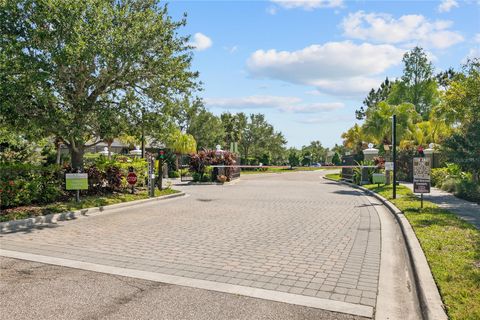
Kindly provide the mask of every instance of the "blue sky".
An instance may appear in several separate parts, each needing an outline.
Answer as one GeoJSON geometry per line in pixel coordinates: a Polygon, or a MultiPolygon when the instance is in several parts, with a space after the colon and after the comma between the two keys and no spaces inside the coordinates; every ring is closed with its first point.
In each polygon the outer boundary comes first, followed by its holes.
{"type": "Polygon", "coordinates": [[[269,1],[173,1],[169,3],[170,14],[175,18],[180,18],[185,11],[188,15],[187,26],[180,32],[192,35],[192,44],[196,46],[193,68],[200,72],[200,79],[204,84],[204,90],[197,94],[205,100],[208,109],[217,114],[227,111],[266,114],[267,120],[284,133],[289,146],[300,147],[314,140],[320,140],[322,144],[330,147],[341,142],[340,134],[355,123],[354,110],[358,108],[370,89],[379,85],[386,76],[392,79],[402,74],[401,60],[404,53],[416,45],[422,46],[430,55],[437,72],[452,67],[458,69],[467,56],[480,56],[480,1],[443,0],[439,1],[371,1],[311,0],[295,1],[273,0],[269,1]]]}

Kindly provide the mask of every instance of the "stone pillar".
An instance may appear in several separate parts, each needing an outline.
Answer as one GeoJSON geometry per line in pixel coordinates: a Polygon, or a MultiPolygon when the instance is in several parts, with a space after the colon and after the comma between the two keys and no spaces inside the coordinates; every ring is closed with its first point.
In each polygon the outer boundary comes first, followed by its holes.
{"type": "Polygon", "coordinates": [[[436,150],[435,149],[435,144],[431,143],[430,143],[428,148],[424,150],[425,157],[426,157],[430,160],[431,166],[431,168],[435,168],[435,162],[434,164],[436,150]]]}
{"type": "Polygon", "coordinates": [[[378,156],[379,150],[375,148],[373,148],[373,144],[370,143],[368,146],[368,149],[363,150],[364,158],[365,161],[373,160],[374,158],[378,156]]]}

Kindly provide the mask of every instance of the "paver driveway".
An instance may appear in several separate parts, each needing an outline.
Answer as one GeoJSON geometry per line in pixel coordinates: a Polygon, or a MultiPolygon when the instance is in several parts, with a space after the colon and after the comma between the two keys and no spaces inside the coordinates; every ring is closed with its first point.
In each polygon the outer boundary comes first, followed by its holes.
{"type": "Polygon", "coordinates": [[[375,306],[380,262],[380,223],[376,211],[362,194],[349,188],[323,180],[318,172],[244,176],[238,184],[227,186],[191,186],[183,187],[190,197],[147,204],[68,222],[61,222],[55,227],[1,235],[1,249],[23,252],[191,278],[284,292],[369,306],[375,306]]]}

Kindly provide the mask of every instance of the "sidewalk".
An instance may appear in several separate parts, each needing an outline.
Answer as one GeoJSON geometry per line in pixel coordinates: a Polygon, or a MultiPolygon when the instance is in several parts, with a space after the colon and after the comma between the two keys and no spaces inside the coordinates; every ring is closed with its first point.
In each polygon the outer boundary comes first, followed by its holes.
{"type": "MultiPolygon", "coordinates": [[[[432,186],[430,194],[424,194],[424,199],[431,202],[436,204],[440,207],[444,209],[448,210],[455,214],[464,220],[474,225],[478,229],[480,229],[480,205],[475,203],[460,199],[449,193],[432,186]]],[[[400,183],[413,191],[413,183],[404,183],[400,183]]]]}

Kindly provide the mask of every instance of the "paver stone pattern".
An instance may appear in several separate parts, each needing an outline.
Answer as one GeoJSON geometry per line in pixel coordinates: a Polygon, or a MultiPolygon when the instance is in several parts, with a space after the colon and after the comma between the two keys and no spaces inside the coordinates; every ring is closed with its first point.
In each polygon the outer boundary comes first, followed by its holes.
{"type": "Polygon", "coordinates": [[[120,267],[298,294],[371,306],[375,306],[380,262],[380,223],[377,213],[366,197],[356,190],[323,180],[318,172],[297,173],[244,176],[239,183],[229,186],[183,186],[189,197],[127,208],[74,221],[60,222],[56,226],[2,235],[0,239],[0,247],[4,249],[120,267]]]}

